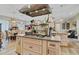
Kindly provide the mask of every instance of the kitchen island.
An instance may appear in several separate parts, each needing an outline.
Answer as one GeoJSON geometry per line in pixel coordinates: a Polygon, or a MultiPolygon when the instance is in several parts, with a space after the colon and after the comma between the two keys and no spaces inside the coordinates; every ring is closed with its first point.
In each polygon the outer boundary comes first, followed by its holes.
{"type": "Polygon", "coordinates": [[[23,55],[57,55],[61,54],[61,53],[60,42],[61,44],[60,40],[51,39],[51,37],[40,37],[29,35],[24,36],[18,35],[16,38],[16,53],[20,55],[20,54],[23,55]]]}

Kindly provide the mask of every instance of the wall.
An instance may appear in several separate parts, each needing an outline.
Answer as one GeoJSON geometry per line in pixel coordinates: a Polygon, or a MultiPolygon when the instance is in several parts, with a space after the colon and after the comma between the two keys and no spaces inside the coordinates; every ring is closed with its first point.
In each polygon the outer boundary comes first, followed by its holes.
{"type": "Polygon", "coordinates": [[[71,20],[75,20],[77,23],[76,24],[77,26],[76,29],[77,27],[76,31],[77,29],[77,34],[79,34],[79,14],[75,15],[77,16],[73,16],[75,17],[71,20]]]}
{"type": "MultiPolygon", "coordinates": [[[[76,26],[77,33],[79,37],[79,14],[78,14],[71,19],[71,20],[75,20],[76,22],[77,28],[76,26]]],[[[79,40],[79,38],[78,36],[78,40],[79,40]]]]}
{"type": "Polygon", "coordinates": [[[25,28],[26,22],[21,22],[23,21],[19,22],[18,21],[17,25],[20,30],[24,30],[25,28]]]}
{"type": "MultiPolygon", "coordinates": [[[[0,19],[0,23],[2,24],[2,29],[3,33],[4,31],[9,29],[9,21],[8,21],[4,19],[0,19]]],[[[18,21],[17,26],[18,26],[20,30],[24,30],[25,28],[25,23],[27,22],[21,22],[23,21],[19,22],[18,21]]]]}
{"type": "Polygon", "coordinates": [[[0,18],[0,22],[2,25],[2,31],[5,32],[3,31],[8,30],[9,26],[9,22],[7,20],[1,19],[0,18]]]}
{"type": "Polygon", "coordinates": [[[60,23],[57,23],[55,26],[56,31],[58,32],[62,32],[62,27],[60,23]]]}

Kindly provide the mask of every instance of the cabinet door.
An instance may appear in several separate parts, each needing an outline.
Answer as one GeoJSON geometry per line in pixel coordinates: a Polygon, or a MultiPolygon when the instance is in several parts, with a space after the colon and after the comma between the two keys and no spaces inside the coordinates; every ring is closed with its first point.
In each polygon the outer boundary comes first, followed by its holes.
{"type": "Polygon", "coordinates": [[[48,55],[56,55],[56,53],[55,48],[48,48],[48,55]]]}
{"type": "Polygon", "coordinates": [[[24,51],[23,54],[24,55],[39,55],[41,54],[28,50],[22,50],[24,51]]]}
{"type": "Polygon", "coordinates": [[[29,43],[37,44],[38,45],[42,45],[42,41],[37,39],[27,38],[26,38],[22,41],[26,43],[28,42],[29,43]]]}
{"type": "Polygon", "coordinates": [[[69,44],[68,40],[67,35],[62,35],[61,38],[61,46],[68,46],[68,42],[69,44]]]}
{"type": "Polygon", "coordinates": [[[18,54],[22,54],[22,38],[21,37],[17,37],[16,40],[16,53],[18,54]]]}
{"type": "Polygon", "coordinates": [[[42,47],[39,45],[34,44],[30,43],[23,43],[23,48],[34,51],[35,52],[37,52],[41,54],[42,53],[41,50],[42,52],[42,47]]]}
{"type": "Polygon", "coordinates": [[[61,54],[60,43],[58,42],[48,42],[48,54],[51,54],[49,55],[53,54],[57,55],[61,54]]]}

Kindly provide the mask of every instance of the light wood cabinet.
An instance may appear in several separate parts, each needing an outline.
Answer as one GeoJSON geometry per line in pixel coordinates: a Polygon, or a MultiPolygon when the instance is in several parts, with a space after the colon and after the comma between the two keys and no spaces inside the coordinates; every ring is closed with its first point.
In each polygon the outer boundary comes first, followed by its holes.
{"type": "Polygon", "coordinates": [[[42,52],[42,47],[39,45],[34,44],[30,43],[25,43],[27,44],[23,43],[23,48],[28,50],[36,52],[41,54],[42,53],[41,50],[42,52]]]}
{"type": "Polygon", "coordinates": [[[23,44],[22,39],[24,38],[20,37],[16,37],[17,41],[16,39],[16,53],[19,55],[23,53],[23,49],[22,51],[23,47],[23,44]]]}
{"type": "Polygon", "coordinates": [[[48,48],[48,55],[56,55],[55,48],[48,48]]]}
{"type": "Polygon", "coordinates": [[[42,45],[42,41],[37,39],[37,40],[30,38],[25,38],[25,36],[23,42],[25,43],[29,42],[28,43],[38,44],[36,45],[42,45]]]}
{"type": "Polygon", "coordinates": [[[61,35],[61,46],[68,46],[68,42],[69,44],[68,40],[67,35],[61,35]]]}
{"type": "Polygon", "coordinates": [[[40,54],[29,50],[23,49],[24,53],[23,51],[23,55],[40,55],[40,54]]]}
{"type": "Polygon", "coordinates": [[[39,39],[38,41],[38,39],[34,39],[20,36],[17,36],[16,45],[17,43],[16,48],[16,52],[17,52],[24,55],[56,55],[60,54],[60,42],[51,41],[39,39]]]}
{"type": "Polygon", "coordinates": [[[60,44],[59,42],[48,42],[48,54],[51,55],[59,55],[61,53],[60,44]]]}

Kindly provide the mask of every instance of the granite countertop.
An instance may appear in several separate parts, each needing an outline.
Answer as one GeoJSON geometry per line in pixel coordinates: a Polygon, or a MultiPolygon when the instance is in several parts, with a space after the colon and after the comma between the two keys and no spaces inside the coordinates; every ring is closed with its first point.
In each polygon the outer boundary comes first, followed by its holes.
{"type": "Polygon", "coordinates": [[[35,39],[41,40],[45,40],[57,42],[62,42],[59,40],[53,39],[50,37],[41,37],[30,35],[17,35],[20,37],[30,38],[35,39]]]}

